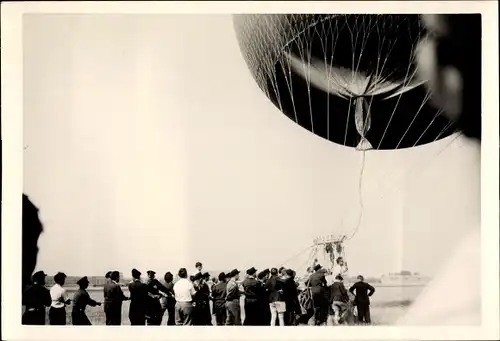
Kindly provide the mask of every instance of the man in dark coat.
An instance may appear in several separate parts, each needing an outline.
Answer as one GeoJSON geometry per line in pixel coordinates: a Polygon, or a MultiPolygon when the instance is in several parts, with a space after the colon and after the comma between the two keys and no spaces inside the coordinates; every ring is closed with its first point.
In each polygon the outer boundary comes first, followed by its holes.
{"type": "Polygon", "coordinates": [[[297,325],[298,318],[301,314],[301,310],[300,305],[298,298],[298,293],[297,286],[295,282],[295,272],[291,269],[286,269],[285,276],[282,280],[283,280],[283,292],[284,300],[286,304],[285,319],[285,325],[288,326],[297,325]]]}
{"type": "Polygon", "coordinates": [[[277,316],[280,325],[283,326],[285,325],[284,315],[286,310],[286,304],[284,300],[283,293],[283,288],[284,282],[280,278],[278,269],[272,267],[270,278],[266,282],[266,287],[269,294],[269,304],[271,312],[271,326],[276,326],[276,318],[277,316]]]}
{"type": "Polygon", "coordinates": [[[209,322],[208,320],[206,307],[210,308],[208,298],[210,294],[208,285],[204,281],[204,276],[201,272],[193,275],[193,285],[196,290],[196,292],[193,298],[193,325],[207,325],[211,324],[211,317],[209,322]]]}
{"type": "Polygon", "coordinates": [[[210,275],[208,272],[204,272],[202,276],[202,281],[201,288],[203,305],[202,309],[202,313],[204,324],[205,325],[212,325],[212,317],[210,309],[210,299],[211,291],[208,282],[210,279],[210,275]]]}
{"type": "Polygon", "coordinates": [[[257,326],[261,324],[259,320],[261,311],[261,301],[262,283],[257,280],[255,276],[256,276],[257,270],[253,267],[247,270],[247,278],[242,282],[243,290],[244,288],[245,302],[244,308],[245,310],[245,316],[244,325],[253,326],[257,326]]]}
{"type": "Polygon", "coordinates": [[[342,318],[343,314],[347,308],[347,302],[349,301],[349,297],[346,289],[343,283],[343,278],[341,275],[337,275],[334,282],[330,288],[330,302],[332,306],[334,314],[334,320],[335,324],[340,324],[344,322],[342,318]]]}
{"type": "Polygon", "coordinates": [[[49,307],[51,304],[51,298],[49,290],[45,286],[45,280],[46,274],[42,271],[37,271],[32,278],[33,284],[28,287],[24,292],[22,298],[22,303],[25,307],[25,311],[22,317],[22,325],[45,325],[46,313],[45,307],[49,307]]]}
{"type": "Polygon", "coordinates": [[[358,319],[360,323],[364,323],[371,324],[370,307],[370,301],[369,297],[371,297],[375,291],[374,287],[365,282],[364,283],[364,278],[361,274],[357,277],[358,281],[348,290],[355,295],[355,304],[357,309],[358,315],[358,319]]]}
{"type": "Polygon", "coordinates": [[[257,280],[261,283],[261,287],[259,293],[260,312],[259,323],[260,326],[270,326],[271,316],[269,301],[269,295],[268,291],[266,287],[266,282],[268,278],[270,273],[270,269],[266,269],[262,271],[257,275],[257,280]]]}
{"type": "Polygon", "coordinates": [[[149,291],[147,285],[140,280],[141,272],[136,269],[132,269],[132,276],[133,280],[128,284],[130,295],[130,299],[129,318],[131,325],[146,325],[146,311],[148,296],[149,291]]]}
{"type": "Polygon", "coordinates": [[[318,263],[314,268],[314,273],[310,276],[308,281],[307,286],[311,288],[312,299],[314,308],[315,325],[319,325],[326,323],[328,316],[329,305],[328,307],[329,299],[328,301],[329,294],[327,288],[327,282],[325,276],[325,271],[318,263]]]}
{"type": "Polygon", "coordinates": [[[149,295],[147,307],[146,318],[147,325],[161,325],[162,319],[162,310],[160,300],[161,296],[166,296],[167,289],[155,278],[155,271],[151,270],[147,271],[148,276],[148,280],[147,285],[149,291],[149,295]]]}
{"type": "Polygon", "coordinates": [[[79,288],[75,294],[73,298],[72,319],[72,325],[91,325],[91,323],[87,316],[85,312],[87,305],[94,307],[102,305],[91,298],[86,290],[88,287],[89,281],[86,275],[77,281],[79,288]]]}
{"type": "Polygon", "coordinates": [[[106,325],[121,325],[122,307],[123,301],[128,300],[128,297],[125,296],[119,284],[120,277],[118,271],[112,271],[110,278],[110,282],[105,285],[104,290],[104,307],[106,315],[106,325]]]}
{"type": "Polygon", "coordinates": [[[218,282],[212,289],[211,293],[213,304],[213,310],[215,317],[217,326],[221,326],[224,325],[227,317],[225,304],[226,300],[225,299],[226,293],[227,279],[227,275],[222,271],[218,276],[218,282]]]}

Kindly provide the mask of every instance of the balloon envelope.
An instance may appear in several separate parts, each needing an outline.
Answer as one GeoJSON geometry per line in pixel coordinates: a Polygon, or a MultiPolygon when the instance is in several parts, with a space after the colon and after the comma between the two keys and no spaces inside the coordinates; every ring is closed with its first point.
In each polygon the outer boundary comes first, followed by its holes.
{"type": "Polygon", "coordinates": [[[455,131],[455,126],[428,102],[430,94],[416,76],[414,53],[417,44],[426,34],[419,15],[365,15],[257,14],[234,15],[234,26],[242,53],[253,76],[262,90],[283,113],[299,125],[332,142],[361,149],[395,149],[412,147],[432,142],[450,135],[455,131]]]}

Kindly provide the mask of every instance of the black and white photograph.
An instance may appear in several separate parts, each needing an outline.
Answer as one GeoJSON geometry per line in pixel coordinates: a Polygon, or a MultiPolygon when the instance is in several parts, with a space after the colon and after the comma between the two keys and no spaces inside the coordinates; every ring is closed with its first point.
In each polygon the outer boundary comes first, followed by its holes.
{"type": "MultiPolygon", "coordinates": [[[[349,6],[343,3],[296,4],[273,2],[271,7],[213,10],[207,4],[169,12],[151,7],[135,12],[133,1],[123,12],[92,5],[93,10],[58,10],[54,3],[48,10],[18,11],[18,85],[10,90],[19,102],[18,135],[7,143],[5,109],[2,118],[3,149],[12,148],[19,156],[3,160],[19,165],[17,185],[3,187],[16,192],[2,195],[2,216],[16,204],[17,220],[4,220],[2,232],[16,230],[8,245],[19,245],[2,256],[9,259],[10,283],[2,286],[2,317],[5,304],[16,306],[9,315],[11,339],[54,339],[67,330],[80,338],[120,333],[122,339],[154,332],[169,338],[192,330],[198,337],[244,335],[255,326],[268,337],[292,335],[341,339],[364,333],[364,339],[394,339],[419,335],[394,331],[435,329],[431,338],[498,339],[498,189],[498,62],[498,55],[486,57],[487,45],[498,50],[497,5],[483,1],[460,10],[460,2],[449,2],[440,10],[425,9],[425,1],[412,4],[411,10],[373,2],[349,6]],[[434,328],[470,328],[469,332],[439,332],[434,328]],[[375,334],[390,327],[393,334],[375,334]]],[[[4,168],[3,185],[15,171],[4,168]]]]}

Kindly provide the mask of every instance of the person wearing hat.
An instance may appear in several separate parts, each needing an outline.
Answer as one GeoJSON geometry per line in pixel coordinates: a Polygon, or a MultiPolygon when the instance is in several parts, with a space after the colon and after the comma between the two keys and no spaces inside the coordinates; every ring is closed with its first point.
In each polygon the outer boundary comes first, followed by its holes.
{"type": "Polygon", "coordinates": [[[22,304],[26,307],[22,317],[22,325],[45,325],[45,320],[46,314],[45,307],[49,307],[51,304],[51,298],[49,290],[45,286],[45,279],[46,275],[43,271],[35,272],[32,277],[32,284],[24,292],[22,298],[22,304]]]}
{"type": "Polygon", "coordinates": [[[301,315],[301,311],[300,304],[298,298],[298,293],[297,286],[295,280],[295,272],[291,269],[285,269],[285,275],[282,279],[283,283],[283,295],[286,306],[285,316],[285,325],[288,326],[296,325],[298,321],[298,317],[301,315]]]}
{"type": "Polygon", "coordinates": [[[128,298],[124,294],[119,283],[120,279],[120,275],[118,271],[113,271],[110,276],[111,281],[104,289],[105,293],[104,300],[104,308],[106,315],[106,325],[121,325],[122,319],[122,309],[123,301],[128,300],[128,298]]]}
{"type": "Polygon", "coordinates": [[[241,325],[241,318],[240,295],[241,295],[239,285],[237,282],[239,280],[239,276],[240,270],[234,269],[229,273],[230,279],[226,288],[226,311],[227,309],[226,325],[241,325]]]}
{"type": "Polygon", "coordinates": [[[269,302],[269,293],[266,286],[266,283],[269,277],[270,269],[266,269],[262,271],[256,276],[258,280],[261,284],[261,289],[259,292],[260,314],[259,322],[259,326],[269,326],[271,319],[271,312],[269,302]]]}
{"type": "Polygon", "coordinates": [[[134,268],[131,272],[132,276],[132,281],[128,284],[128,288],[130,293],[129,319],[132,326],[139,325],[146,325],[146,305],[149,298],[148,296],[149,290],[146,284],[141,281],[141,272],[134,268]]]}
{"type": "Polygon", "coordinates": [[[66,311],[65,307],[71,303],[71,301],[68,297],[66,291],[63,287],[65,283],[66,276],[63,272],[58,272],[54,277],[54,281],[55,283],[50,290],[50,294],[52,302],[49,311],[49,321],[50,325],[66,325],[66,311]]]}
{"type": "Polygon", "coordinates": [[[256,278],[257,271],[254,266],[246,271],[248,277],[242,282],[243,290],[244,288],[245,303],[244,308],[245,312],[245,316],[244,325],[251,326],[256,326],[260,325],[260,318],[262,303],[262,291],[263,287],[261,282],[259,282],[256,278]]]}
{"type": "Polygon", "coordinates": [[[86,290],[88,287],[89,281],[86,275],[77,281],[79,288],[75,294],[73,298],[72,319],[72,325],[91,325],[91,323],[87,316],[85,312],[87,305],[94,307],[102,305],[91,298],[86,290]]]}
{"type": "Polygon", "coordinates": [[[211,317],[207,320],[206,308],[210,309],[207,299],[209,296],[209,290],[208,286],[204,281],[205,276],[201,273],[198,273],[193,276],[193,285],[197,292],[193,296],[193,314],[192,312],[193,325],[198,325],[198,326],[211,324],[211,317]]]}
{"type": "Polygon", "coordinates": [[[371,324],[370,309],[370,298],[375,291],[374,287],[364,281],[364,277],[362,275],[358,275],[357,278],[358,281],[351,286],[349,290],[350,293],[356,295],[354,300],[357,310],[359,323],[371,324]]]}
{"type": "Polygon", "coordinates": [[[163,315],[160,300],[161,296],[167,296],[167,289],[155,277],[155,271],[151,270],[147,271],[148,278],[147,285],[149,293],[149,297],[147,301],[146,321],[147,325],[161,325],[163,315]]]}
{"type": "Polygon", "coordinates": [[[325,276],[325,271],[320,264],[316,264],[313,268],[315,272],[310,276],[306,286],[310,287],[312,298],[314,310],[315,321],[315,325],[320,325],[326,323],[328,318],[329,304],[328,296],[329,298],[329,293],[327,289],[327,282],[325,276]]]}
{"type": "Polygon", "coordinates": [[[226,318],[227,316],[225,304],[225,299],[227,283],[227,277],[226,273],[222,272],[218,276],[218,282],[212,289],[211,296],[213,303],[213,314],[215,315],[216,325],[221,326],[225,324],[226,318]]]}

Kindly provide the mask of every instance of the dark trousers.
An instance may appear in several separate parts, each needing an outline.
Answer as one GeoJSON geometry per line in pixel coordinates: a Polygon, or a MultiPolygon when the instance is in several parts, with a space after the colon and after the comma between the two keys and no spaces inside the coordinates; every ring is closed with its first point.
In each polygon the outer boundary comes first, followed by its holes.
{"type": "Polygon", "coordinates": [[[191,302],[176,302],[175,309],[175,315],[176,325],[193,325],[193,306],[191,302]]]}
{"type": "Polygon", "coordinates": [[[134,304],[136,302],[132,302],[131,305],[129,312],[129,319],[132,326],[139,325],[146,325],[146,313],[144,308],[142,307],[137,308],[134,304]]]}
{"type": "Polygon", "coordinates": [[[227,316],[225,325],[234,325],[238,326],[242,325],[241,320],[241,310],[240,303],[239,299],[233,299],[235,300],[227,301],[226,304],[227,316]]]}
{"type": "Polygon", "coordinates": [[[150,300],[146,318],[147,325],[161,325],[162,319],[162,309],[159,300],[155,299],[154,300],[150,300]]]}
{"type": "Polygon", "coordinates": [[[256,326],[260,325],[260,320],[259,322],[260,315],[260,311],[261,305],[259,301],[255,299],[246,299],[244,308],[245,310],[245,319],[243,325],[248,326],[256,326]]]}
{"type": "Polygon", "coordinates": [[[271,315],[270,306],[266,297],[265,299],[260,300],[260,312],[259,325],[262,326],[270,326],[271,324],[271,315]]]}
{"type": "Polygon", "coordinates": [[[84,311],[73,311],[72,314],[72,324],[75,325],[92,325],[90,321],[84,311]]]}
{"type": "Polygon", "coordinates": [[[46,318],[45,308],[39,308],[34,310],[30,310],[26,309],[26,310],[22,317],[22,324],[25,325],[45,325],[45,316],[46,318]]]}
{"type": "Polygon", "coordinates": [[[224,303],[220,302],[216,302],[215,301],[213,310],[215,315],[216,321],[217,326],[224,326],[227,318],[227,311],[225,305],[225,301],[224,303]]]}
{"type": "Polygon", "coordinates": [[[59,308],[50,307],[49,312],[49,321],[50,325],[66,325],[66,311],[65,307],[59,308]]]}
{"type": "Polygon", "coordinates": [[[104,310],[105,310],[106,320],[106,325],[121,325],[121,312],[122,308],[121,304],[111,303],[105,303],[104,310]]]}
{"type": "Polygon", "coordinates": [[[370,308],[369,304],[357,304],[358,321],[362,323],[364,322],[367,323],[371,323],[370,308]]]}
{"type": "Polygon", "coordinates": [[[320,325],[326,322],[328,317],[328,306],[322,305],[318,306],[315,306],[314,309],[315,325],[320,325]]]}
{"type": "Polygon", "coordinates": [[[171,298],[167,298],[166,305],[166,310],[168,314],[167,325],[175,325],[175,306],[176,302],[175,299],[171,298]]]}

